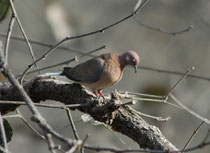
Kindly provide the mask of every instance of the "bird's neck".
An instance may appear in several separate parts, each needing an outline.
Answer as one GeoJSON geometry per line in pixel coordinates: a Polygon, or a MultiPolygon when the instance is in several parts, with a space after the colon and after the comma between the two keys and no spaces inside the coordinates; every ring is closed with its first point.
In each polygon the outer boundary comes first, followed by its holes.
{"type": "Polygon", "coordinates": [[[122,54],[118,56],[118,60],[120,65],[120,69],[121,67],[122,71],[127,64],[125,59],[123,55],[122,54]]]}

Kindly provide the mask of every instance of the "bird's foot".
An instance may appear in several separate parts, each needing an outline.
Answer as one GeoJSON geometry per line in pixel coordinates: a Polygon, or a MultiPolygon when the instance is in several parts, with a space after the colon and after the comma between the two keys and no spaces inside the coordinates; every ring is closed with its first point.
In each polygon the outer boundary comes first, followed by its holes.
{"type": "Polygon", "coordinates": [[[93,92],[96,97],[98,97],[99,96],[97,92],[98,91],[95,91],[93,92]]]}
{"type": "Polygon", "coordinates": [[[105,98],[102,92],[102,90],[98,90],[99,95],[105,100],[105,98]]]}
{"type": "Polygon", "coordinates": [[[102,90],[100,90],[92,92],[94,93],[96,97],[100,98],[101,96],[105,101],[105,98],[102,92],[102,90]]]}

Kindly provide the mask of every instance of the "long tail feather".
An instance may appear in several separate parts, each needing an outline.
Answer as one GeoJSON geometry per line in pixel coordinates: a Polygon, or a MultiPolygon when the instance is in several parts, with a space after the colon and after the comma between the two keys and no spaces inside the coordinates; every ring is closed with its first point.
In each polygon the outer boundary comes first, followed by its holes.
{"type": "Polygon", "coordinates": [[[56,72],[54,73],[47,73],[40,75],[43,76],[60,76],[64,75],[60,72],[56,72]]]}

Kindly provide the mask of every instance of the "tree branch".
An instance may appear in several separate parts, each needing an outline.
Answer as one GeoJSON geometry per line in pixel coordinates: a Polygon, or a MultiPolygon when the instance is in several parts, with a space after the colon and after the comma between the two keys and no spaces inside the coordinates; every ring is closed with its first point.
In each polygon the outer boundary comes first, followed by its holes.
{"type": "MultiPolygon", "coordinates": [[[[150,125],[140,117],[140,116],[127,106],[121,106],[119,99],[117,95],[113,96],[111,100],[104,100],[96,98],[93,94],[78,84],[70,84],[66,82],[60,81],[53,78],[38,77],[24,83],[24,88],[31,98],[36,103],[47,100],[55,100],[65,104],[82,104],[75,108],[82,112],[89,114],[96,120],[104,123],[110,126],[114,130],[123,134],[129,137],[138,143],[140,147],[145,149],[160,150],[166,151],[169,150],[177,150],[175,146],[172,144],[165,138],[157,127],[150,125]]],[[[0,100],[17,101],[21,101],[22,99],[18,92],[14,88],[14,87],[6,82],[0,85],[0,100]]],[[[18,105],[6,104],[0,104],[0,110],[3,115],[13,110],[18,107],[18,105]]]]}

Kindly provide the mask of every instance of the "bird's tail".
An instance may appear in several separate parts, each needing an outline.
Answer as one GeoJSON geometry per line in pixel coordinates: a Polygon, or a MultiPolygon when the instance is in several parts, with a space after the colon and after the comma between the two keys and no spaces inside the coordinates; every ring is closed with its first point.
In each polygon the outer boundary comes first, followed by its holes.
{"type": "Polygon", "coordinates": [[[39,76],[63,76],[63,73],[61,72],[55,72],[53,73],[48,73],[42,74],[39,76]]]}
{"type": "Polygon", "coordinates": [[[40,76],[64,76],[68,75],[68,71],[73,68],[69,67],[64,67],[62,72],[58,72],[50,73],[41,74],[40,76]]]}

